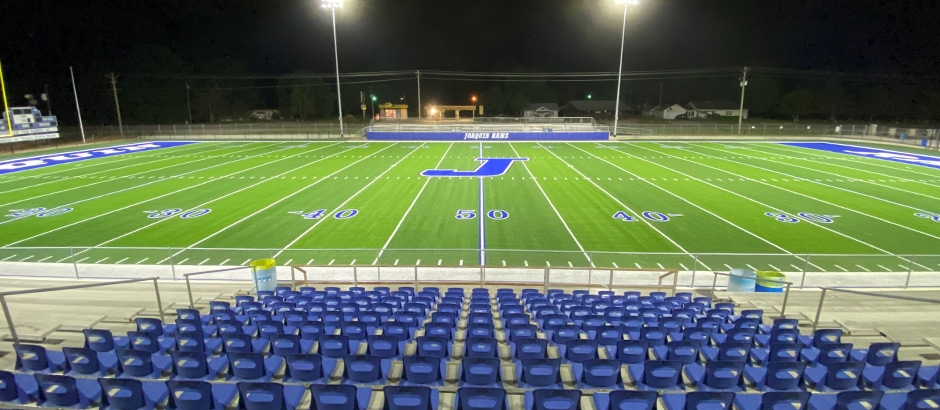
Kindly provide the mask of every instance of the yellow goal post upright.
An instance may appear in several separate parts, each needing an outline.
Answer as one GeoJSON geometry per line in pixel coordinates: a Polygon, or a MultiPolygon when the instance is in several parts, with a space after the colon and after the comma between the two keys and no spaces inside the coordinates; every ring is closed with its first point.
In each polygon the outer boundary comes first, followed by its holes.
{"type": "Polygon", "coordinates": [[[2,93],[4,118],[6,124],[7,132],[6,136],[12,136],[13,132],[8,103],[5,87],[5,83],[3,78],[2,63],[0,61],[0,93],[2,93]]]}

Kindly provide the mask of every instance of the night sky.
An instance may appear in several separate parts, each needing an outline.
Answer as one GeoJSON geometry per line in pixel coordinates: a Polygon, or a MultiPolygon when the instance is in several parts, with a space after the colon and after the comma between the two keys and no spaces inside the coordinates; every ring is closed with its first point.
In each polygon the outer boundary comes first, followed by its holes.
{"type": "MultiPolygon", "coordinates": [[[[51,82],[56,89],[67,85],[68,65],[74,65],[78,74],[114,72],[132,76],[141,66],[134,64],[135,50],[145,46],[163,46],[193,64],[219,57],[243,61],[249,73],[277,75],[303,69],[320,74],[333,71],[332,37],[329,11],[321,8],[318,0],[204,0],[112,1],[12,0],[5,2],[0,17],[0,55],[7,79],[23,88],[51,82]]],[[[940,6],[937,1],[815,0],[644,0],[628,17],[624,71],[747,66],[935,76],[940,62],[940,6]]],[[[528,71],[539,72],[616,71],[620,43],[621,11],[612,0],[346,0],[345,7],[337,12],[340,63],[342,72],[405,70],[528,71]]],[[[93,82],[106,87],[106,82],[95,75],[93,82]]]]}

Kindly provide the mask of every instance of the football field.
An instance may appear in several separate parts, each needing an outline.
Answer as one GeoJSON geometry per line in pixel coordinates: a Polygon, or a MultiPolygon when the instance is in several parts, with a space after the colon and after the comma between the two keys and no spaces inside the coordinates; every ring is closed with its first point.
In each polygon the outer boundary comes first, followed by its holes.
{"type": "Polygon", "coordinates": [[[724,270],[733,267],[785,271],[858,272],[938,271],[940,260],[940,168],[769,142],[476,142],[402,142],[336,141],[328,142],[196,142],[145,151],[82,160],[0,174],[0,262],[236,266],[257,258],[275,257],[280,265],[331,265],[552,266],[724,270]]]}

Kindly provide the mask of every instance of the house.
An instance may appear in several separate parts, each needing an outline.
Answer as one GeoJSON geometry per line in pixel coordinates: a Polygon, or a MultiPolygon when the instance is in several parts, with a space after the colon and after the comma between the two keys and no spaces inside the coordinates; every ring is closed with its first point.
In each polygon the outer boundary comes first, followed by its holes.
{"type": "Polygon", "coordinates": [[[248,113],[248,119],[253,120],[269,121],[275,118],[279,117],[279,110],[273,109],[256,109],[258,110],[253,110],[248,113]]]}
{"type": "MultiPolygon", "coordinates": [[[[611,100],[572,100],[560,109],[560,114],[566,117],[593,117],[596,119],[612,119],[614,116],[616,105],[615,101],[611,100]]],[[[619,103],[619,111],[622,117],[628,108],[624,103],[619,103]]]]}
{"type": "MultiPolygon", "coordinates": [[[[723,100],[702,100],[698,101],[691,101],[686,105],[688,118],[705,118],[713,116],[732,117],[736,117],[741,116],[740,105],[731,101],[723,100]]],[[[748,111],[745,107],[743,111],[743,118],[747,118],[748,111]]]]}
{"type": "Polygon", "coordinates": [[[408,104],[393,104],[389,102],[378,105],[378,111],[377,113],[380,119],[392,119],[399,120],[408,118],[408,104]]]}
{"type": "Polygon", "coordinates": [[[680,116],[686,117],[689,110],[685,106],[678,104],[662,104],[651,108],[644,113],[646,115],[658,119],[673,120],[680,116]]]}
{"type": "Polygon", "coordinates": [[[524,110],[524,118],[554,118],[559,116],[559,106],[554,103],[538,103],[534,104],[531,104],[528,108],[524,110]]]}

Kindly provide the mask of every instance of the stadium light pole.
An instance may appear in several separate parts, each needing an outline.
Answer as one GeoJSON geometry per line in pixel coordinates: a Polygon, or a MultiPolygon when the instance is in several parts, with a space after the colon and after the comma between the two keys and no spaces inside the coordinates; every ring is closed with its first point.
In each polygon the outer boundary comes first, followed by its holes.
{"type": "Polygon", "coordinates": [[[336,78],[338,103],[339,117],[340,137],[344,136],[342,107],[338,58],[338,52],[335,17],[335,9],[342,8],[342,0],[321,0],[321,4],[323,8],[329,8],[331,12],[334,44],[334,54],[336,66],[336,78]]]}
{"type": "Polygon", "coordinates": [[[628,7],[631,5],[635,5],[639,3],[639,0],[616,0],[616,4],[623,4],[623,18],[622,31],[620,55],[617,85],[617,89],[615,105],[615,114],[613,135],[616,137],[619,117],[619,107],[621,88],[621,82],[623,62],[626,23],[628,7]]]}

